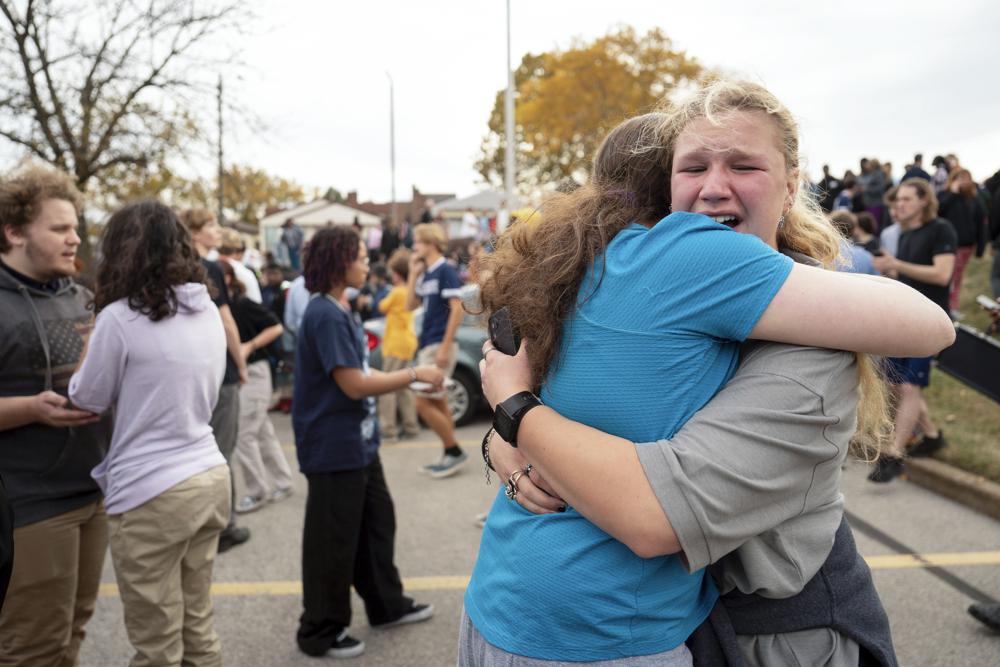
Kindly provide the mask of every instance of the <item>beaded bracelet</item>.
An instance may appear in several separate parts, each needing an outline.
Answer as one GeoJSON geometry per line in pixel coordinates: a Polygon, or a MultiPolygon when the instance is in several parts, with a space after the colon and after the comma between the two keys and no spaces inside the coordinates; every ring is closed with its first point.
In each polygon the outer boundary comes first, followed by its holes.
{"type": "Polygon", "coordinates": [[[490,471],[495,469],[492,465],[489,455],[489,448],[492,438],[496,431],[491,427],[487,432],[483,438],[481,448],[482,456],[484,463],[484,471],[487,483],[487,484],[491,484],[491,480],[490,471]]]}

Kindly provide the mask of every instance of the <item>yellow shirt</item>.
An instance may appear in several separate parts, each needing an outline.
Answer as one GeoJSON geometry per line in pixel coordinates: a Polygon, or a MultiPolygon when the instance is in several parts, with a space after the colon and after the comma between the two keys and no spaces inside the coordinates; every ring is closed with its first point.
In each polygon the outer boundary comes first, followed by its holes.
{"type": "Polygon", "coordinates": [[[380,312],[386,314],[386,322],[382,347],[383,356],[389,356],[409,360],[413,358],[417,348],[417,339],[413,327],[413,313],[406,309],[407,288],[403,286],[395,286],[390,292],[378,305],[380,312]]]}

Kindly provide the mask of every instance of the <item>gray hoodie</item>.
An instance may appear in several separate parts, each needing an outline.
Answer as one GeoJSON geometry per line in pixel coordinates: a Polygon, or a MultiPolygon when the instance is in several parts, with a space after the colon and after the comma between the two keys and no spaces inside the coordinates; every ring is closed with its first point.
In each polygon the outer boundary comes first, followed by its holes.
{"type": "MultiPolygon", "coordinates": [[[[62,279],[54,294],[23,285],[0,266],[0,397],[32,396],[48,389],[67,396],[68,381],[82,351],[83,341],[79,332],[91,323],[90,292],[68,279],[62,279]]],[[[27,525],[71,511],[101,498],[100,492],[89,471],[104,458],[110,434],[110,420],[107,415],[100,422],[83,427],[58,428],[36,423],[0,432],[0,468],[14,514],[14,527],[27,525]]]]}

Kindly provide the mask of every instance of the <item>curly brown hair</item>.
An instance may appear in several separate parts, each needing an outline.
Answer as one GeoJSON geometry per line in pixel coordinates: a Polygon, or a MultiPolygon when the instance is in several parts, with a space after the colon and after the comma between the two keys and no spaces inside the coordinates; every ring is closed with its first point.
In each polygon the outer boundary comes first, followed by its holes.
{"type": "Polygon", "coordinates": [[[658,130],[665,120],[665,113],[650,113],[623,122],[608,134],[595,154],[590,182],[572,192],[555,194],[544,202],[541,223],[521,223],[513,226],[496,240],[494,252],[482,255],[478,266],[482,306],[488,313],[507,306],[522,336],[530,339],[529,357],[536,386],[540,385],[557,358],[564,321],[572,312],[579,298],[584,299],[596,289],[600,280],[584,289],[582,283],[587,269],[599,257],[616,234],[633,222],[650,226],[670,213],[668,151],[658,139],[658,130]]]}
{"type": "MultiPolygon", "coordinates": [[[[0,186],[0,223],[5,228],[19,230],[28,225],[37,218],[41,204],[46,200],[57,199],[72,203],[79,217],[82,210],[82,197],[71,176],[64,172],[39,166],[31,166],[4,179],[0,186]]],[[[5,233],[0,233],[0,253],[7,253],[11,248],[5,233]]]]}
{"type": "Polygon", "coordinates": [[[306,288],[311,293],[325,294],[334,288],[345,284],[347,271],[351,264],[356,261],[360,252],[360,237],[353,228],[344,226],[331,226],[319,230],[312,238],[309,245],[309,251],[304,258],[303,274],[306,288]]]}
{"type": "Polygon", "coordinates": [[[123,298],[128,300],[129,307],[156,322],[177,313],[178,303],[174,288],[189,282],[206,283],[206,273],[188,231],[170,208],[156,200],[146,200],[128,205],[113,214],[105,226],[101,244],[101,261],[97,270],[94,298],[95,311],[99,312],[108,305],[123,298]]]}

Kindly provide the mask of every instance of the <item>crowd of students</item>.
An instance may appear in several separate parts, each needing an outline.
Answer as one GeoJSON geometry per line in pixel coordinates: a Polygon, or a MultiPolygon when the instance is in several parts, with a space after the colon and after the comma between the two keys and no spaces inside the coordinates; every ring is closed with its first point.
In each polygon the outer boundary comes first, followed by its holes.
{"type": "MultiPolygon", "coordinates": [[[[235,516],[289,497],[293,477],[268,415],[279,339],[292,340],[296,352],[293,421],[299,465],[308,482],[303,550],[304,607],[298,644],[308,654],[353,655],[364,645],[348,636],[351,584],[362,592],[372,625],[389,626],[429,619],[434,609],[405,597],[392,560],[394,512],[377,457],[379,437],[373,396],[398,394],[405,436],[419,429],[411,404],[442,439],[441,459],[425,466],[432,478],[453,475],[468,457],[457,444],[443,388],[445,377],[454,367],[456,329],[461,319],[458,271],[444,259],[445,237],[438,224],[416,226],[412,252],[402,249],[389,260],[395,286],[378,305],[388,318],[385,373],[368,369],[368,348],[345,290],[364,288],[369,272],[363,243],[352,228],[328,228],[312,239],[298,284],[286,295],[282,268],[265,266],[263,286],[242,261],[243,241],[202,208],[176,212],[155,200],[131,204],[112,214],[104,227],[89,289],[77,280],[78,218],[84,204],[69,175],[35,166],[7,176],[0,185],[0,337],[3,341],[0,446],[0,664],[75,664],[96,599],[105,553],[109,545],[135,665],[222,664],[221,647],[214,627],[210,589],[215,555],[249,540],[249,529],[236,525],[235,516]],[[419,341],[413,339],[413,310],[424,304],[424,324],[419,341]],[[239,467],[244,488],[236,501],[232,467],[239,467]],[[412,397],[407,387],[417,380],[429,389],[412,397]]],[[[396,409],[387,395],[382,412],[396,409]]]]}
{"type": "MultiPolygon", "coordinates": [[[[995,248],[990,285],[995,299],[1000,292],[1000,171],[979,186],[955,155],[934,157],[934,176],[922,169],[922,156],[917,154],[899,183],[893,183],[890,165],[863,158],[859,176],[849,173],[837,180],[824,166],[824,178],[813,187],[836,228],[849,240],[841,254],[846,258],[841,270],[894,277],[916,289],[947,311],[954,320],[964,319],[959,300],[965,269],[971,257],[981,258],[989,242],[995,248]]],[[[947,445],[941,430],[932,418],[922,391],[930,384],[931,357],[916,359],[888,359],[887,372],[897,394],[894,454],[882,457],[869,478],[874,482],[888,482],[904,472],[904,457],[928,457],[947,445]]]]}
{"type": "MultiPolygon", "coordinates": [[[[435,609],[405,595],[393,558],[395,515],[378,454],[380,443],[417,435],[420,417],[441,441],[440,458],[422,468],[433,479],[458,473],[469,456],[457,443],[445,385],[456,364],[463,273],[474,272],[479,246],[469,247],[464,268],[449,260],[447,239],[439,223],[421,223],[408,230],[413,248],[395,247],[382,263],[370,267],[367,244],[352,227],[327,227],[300,248],[302,273],[288,284],[286,268],[268,263],[260,278],[243,263],[244,242],[203,208],[176,212],[154,200],[129,205],[111,215],[104,228],[90,291],[76,280],[77,222],[83,203],[69,176],[55,170],[27,168],[0,182],[0,361],[0,470],[6,500],[0,513],[0,601],[11,577],[0,619],[0,664],[74,664],[94,607],[105,551],[109,544],[135,664],[222,664],[222,648],[214,629],[210,589],[215,555],[247,541],[251,533],[234,518],[290,496],[294,479],[267,412],[274,402],[274,381],[294,366],[294,390],[289,398],[298,464],[307,481],[302,552],[304,610],[297,634],[299,649],[310,655],[356,656],[365,644],[349,635],[351,586],[360,592],[371,626],[388,627],[430,619],[435,609]],[[371,370],[361,318],[385,316],[382,371],[371,370]],[[237,498],[232,469],[238,466],[244,486],[237,498]],[[423,307],[419,337],[414,331],[414,310],[423,307]]],[[[820,194],[844,240],[842,269],[896,277],[954,314],[965,260],[1000,242],[1000,174],[979,187],[952,156],[940,163],[941,179],[921,171],[919,155],[900,184],[876,161],[864,161],[858,178],[824,178],[820,194]]],[[[889,361],[897,399],[894,446],[873,471],[871,481],[886,482],[902,472],[904,455],[929,455],[946,444],[920,392],[929,380],[930,357],[889,361]]],[[[1000,275],[994,264],[994,291],[1000,289],[1000,275]]]]}

